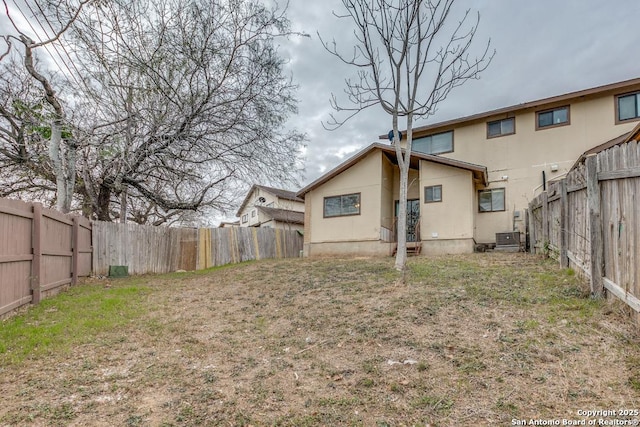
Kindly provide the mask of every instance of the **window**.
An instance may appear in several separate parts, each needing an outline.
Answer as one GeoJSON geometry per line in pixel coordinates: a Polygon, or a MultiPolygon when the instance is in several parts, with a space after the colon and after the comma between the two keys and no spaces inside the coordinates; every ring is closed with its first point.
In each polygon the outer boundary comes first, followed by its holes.
{"type": "Polygon", "coordinates": [[[536,114],[537,116],[536,129],[538,130],[544,128],[566,125],[570,124],[569,123],[569,106],[563,106],[555,109],[537,112],[536,114]]]}
{"type": "Polygon", "coordinates": [[[353,194],[341,195],[337,196],[327,197],[324,198],[324,217],[333,217],[353,215],[360,215],[360,193],[355,193],[353,194]]]}
{"type": "Polygon", "coordinates": [[[621,95],[616,97],[616,122],[621,122],[623,121],[635,119],[640,117],[640,92],[636,93],[621,95]]]}
{"type": "Polygon", "coordinates": [[[251,217],[254,218],[256,216],[256,212],[254,209],[251,213],[251,217]]]}
{"type": "Polygon", "coordinates": [[[414,139],[412,144],[412,148],[414,151],[432,155],[453,152],[453,131],[448,131],[446,132],[440,133],[414,139]]]}
{"type": "Polygon", "coordinates": [[[242,214],[242,223],[244,223],[248,222],[248,214],[244,214],[243,216],[242,214]]]}
{"type": "Polygon", "coordinates": [[[424,197],[425,203],[429,203],[440,202],[442,201],[442,185],[437,185],[435,186],[430,186],[424,187],[424,197]]]}
{"type": "Polygon", "coordinates": [[[479,212],[484,212],[505,211],[505,188],[498,188],[496,189],[485,190],[479,191],[478,195],[479,207],[479,212]]]}
{"type": "Polygon", "coordinates": [[[513,134],[515,133],[515,119],[513,118],[504,119],[490,122],[487,123],[487,138],[491,138],[496,137],[513,134]]]}

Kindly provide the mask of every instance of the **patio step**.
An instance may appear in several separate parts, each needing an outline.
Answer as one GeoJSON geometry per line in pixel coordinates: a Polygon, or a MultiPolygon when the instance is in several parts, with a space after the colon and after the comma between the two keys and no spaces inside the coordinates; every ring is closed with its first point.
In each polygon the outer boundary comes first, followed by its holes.
{"type": "MultiPolygon", "coordinates": [[[[421,251],[421,246],[422,246],[421,242],[407,242],[407,254],[408,256],[415,255],[419,255],[421,251]]],[[[395,256],[397,253],[398,244],[396,242],[391,256],[395,256]]]]}

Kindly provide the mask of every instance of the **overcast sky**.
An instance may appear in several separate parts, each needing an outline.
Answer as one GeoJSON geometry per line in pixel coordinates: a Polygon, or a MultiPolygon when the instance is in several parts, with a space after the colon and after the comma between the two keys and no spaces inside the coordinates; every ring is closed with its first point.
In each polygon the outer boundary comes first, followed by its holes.
{"type": "MultiPolygon", "coordinates": [[[[452,18],[458,20],[466,9],[480,13],[480,22],[475,41],[478,50],[491,38],[491,47],[497,51],[493,61],[480,78],[455,89],[439,107],[438,112],[426,121],[418,121],[414,126],[419,126],[583,89],[639,77],[640,32],[636,23],[640,13],[640,0],[457,0],[457,13],[452,18]]],[[[339,47],[350,50],[353,28],[349,20],[336,18],[332,12],[344,11],[341,0],[308,1],[304,0],[290,0],[288,15],[294,30],[307,33],[310,37],[295,37],[281,46],[281,54],[287,58],[294,81],[299,85],[299,114],[290,120],[289,125],[305,132],[308,136],[304,177],[299,184],[304,186],[336,166],[358,150],[378,140],[377,136],[391,130],[391,118],[376,107],[366,110],[336,131],[325,130],[322,125],[332,111],[329,102],[332,93],[341,94],[345,87],[344,80],[355,75],[355,69],[343,64],[324,50],[316,32],[328,40],[336,39],[339,47]]],[[[7,22],[0,18],[0,27],[6,26],[7,22]]]]}
{"type": "MultiPolygon", "coordinates": [[[[497,52],[493,61],[478,81],[470,81],[453,91],[441,105],[435,116],[415,124],[418,126],[619,81],[640,77],[638,58],[640,51],[640,33],[636,22],[640,14],[640,0],[457,0],[460,10],[470,9],[480,13],[481,18],[476,40],[479,49],[490,37],[492,46],[497,52]]],[[[387,133],[391,128],[391,118],[383,113],[379,107],[365,111],[337,131],[323,130],[322,122],[327,120],[331,111],[329,100],[332,92],[338,94],[344,90],[344,79],[354,75],[355,70],[344,65],[324,50],[317,36],[318,30],[325,40],[334,38],[347,49],[352,29],[350,21],[336,19],[331,12],[343,10],[341,0],[325,0],[321,2],[290,0],[289,15],[295,30],[307,32],[311,37],[294,39],[282,48],[282,53],[289,58],[293,77],[299,86],[299,114],[291,119],[290,124],[306,132],[309,138],[306,157],[304,185],[331,169],[360,149],[376,141],[378,135],[387,133]]]]}

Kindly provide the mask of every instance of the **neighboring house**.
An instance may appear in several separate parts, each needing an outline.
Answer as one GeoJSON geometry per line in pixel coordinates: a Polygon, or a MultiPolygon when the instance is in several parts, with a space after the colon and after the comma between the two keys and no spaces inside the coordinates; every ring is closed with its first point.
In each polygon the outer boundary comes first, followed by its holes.
{"type": "MultiPolygon", "coordinates": [[[[564,175],[583,152],[630,132],[640,119],[640,78],[526,103],[413,129],[413,157],[409,180],[408,223],[408,241],[419,241],[424,253],[449,253],[472,252],[477,244],[494,245],[497,233],[525,230],[525,210],[530,200],[545,188],[548,181],[564,175]]],[[[298,192],[306,203],[305,240],[305,255],[349,253],[358,254],[392,254],[395,238],[395,215],[398,197],[398,168],[395,159],[395,149],[387,143],[369,146],[298,192]]]]}
{"type": "Polygon", "coordinates": [[[296,196],[295,192],[255,184],[251,187],[239,209],[236,216],[240,218],[239,225],[243,227],[265,227],[304,231],[304,200],[296,196]]]}

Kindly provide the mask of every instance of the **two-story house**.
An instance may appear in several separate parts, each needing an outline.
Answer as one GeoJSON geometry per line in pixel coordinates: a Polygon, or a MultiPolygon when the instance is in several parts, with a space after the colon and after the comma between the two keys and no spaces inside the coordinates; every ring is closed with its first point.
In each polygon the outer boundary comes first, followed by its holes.
{"type": "MultiPolygon", "coordinates": [[[[413,129],[413,153],[409,181],[408,222],[408,242],[419,242],[423,253],[456,253],[473,251],[479,244],[493,245],[498,233],[524,230],[525,212],[529,201],[546,187],[548,181],[564,175],[580,155],[590,149],[631,131],[640,118],[640,78],[516,105],[413,129]]],[[[394,249],[399,176],[394,147],[385,142],[370,145],[298,192],[306,203],[305,250],[306,255],[345,253],[389,255],[394,249]]]]}
{"type": "Polygon", "coordinates": [[[296,196],[296,192],[254,184],[248,192],[239,209],[236,215],[239,219],[239,226],[246,227],[267,227],[302,231],[304,227],[304,200],[296,196]]]}

